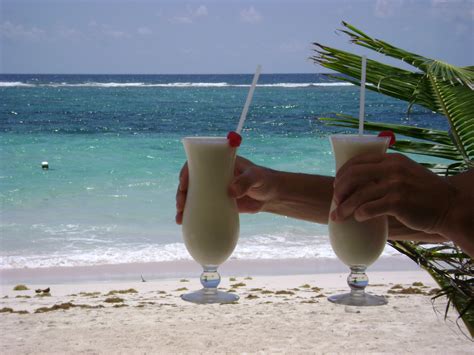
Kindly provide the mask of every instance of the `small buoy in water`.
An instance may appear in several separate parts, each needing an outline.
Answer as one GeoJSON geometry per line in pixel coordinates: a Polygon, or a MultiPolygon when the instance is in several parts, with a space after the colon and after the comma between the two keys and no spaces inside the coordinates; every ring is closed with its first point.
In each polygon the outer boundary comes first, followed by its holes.
{"type": "Polygon", "coordinates": [[[43,170],[47,170],[49,169],[49,165],[47,161],[43,161],[41,164],[41,166],[43,170]]]}

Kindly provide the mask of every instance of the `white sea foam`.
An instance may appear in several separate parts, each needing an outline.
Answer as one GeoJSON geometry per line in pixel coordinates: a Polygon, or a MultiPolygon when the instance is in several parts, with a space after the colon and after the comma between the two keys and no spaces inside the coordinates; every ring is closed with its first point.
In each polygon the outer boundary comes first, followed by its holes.
{"type": "MultiPolygon", "coordinates": [[[[110,241],[110,243],[92,237],[87,241],[82,237],[75,238],[67,237],[73,246],[76,242],[92,246],[89,250],[75,249],[71,246],[55,252],[30,255],[6,255],[0,256],[0,269],[64,267],[107,265],[131,263],[166,262],[184,260],[192,260],[183,243],[179,242],[164,244],[120,244],[110,241]]],[[[270,260],[328,258],[337,258],[329,245],[328,236],[297,236],[271,235],[267,234],[254,236],[240,239],[238,245],[231,258],[242,260],[270,260]]],[[[382,256],[390,256],[398,254],[393,248],[386,248],[382,256]]],[[[75,230],[72,225],[68,231],[75,230]]]]}
{"type": "MultiPolygon", "coordinates": [[[[147,87],[182,88],[199,87],[204,88],[239,87],[248,87],[251,85],[245,84],[232,84],[225,82],[184,82],[162,83],[127,82],[129,83],[117,82],[96,82],[74,83],[69,83],[65,82],[59,83],[37,84],[18,82],[0,82],[0,87],[86,87],[109,88],[134,88],[138,87],[142,88],[147,87]]],[[[262,84],[256,85],[259,87],[287,88],[323,87],[342,86],[352,86],[353,84],[345,82],[326,82],[324,83],[282,83],[262,84]]]]}
{"type": "Polygon", "coordinates": [[[33,87],[37,85],[31,84],[20,82],[0,82],[0,87],[33,87]]]}

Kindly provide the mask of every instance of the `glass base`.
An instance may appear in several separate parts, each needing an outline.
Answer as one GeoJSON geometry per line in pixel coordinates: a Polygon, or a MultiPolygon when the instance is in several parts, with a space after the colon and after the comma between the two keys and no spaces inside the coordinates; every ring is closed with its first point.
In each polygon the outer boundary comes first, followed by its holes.
{"type": "Polygon", "coordinates": [[[239,300],[239,296],[231,293],[215,290],[210,291],[203,289],[197,291],[181,295],[181,298],[186,301],[199,304],[225,303],[231,303],[239,300]]]}
{"type": "Polygon", "coordinates": [[[328,297],[328,301],[338,304],[353,306],[378,306],[387,304],[387,300],[382,296],[378,296],[365,293],[355,295],[350,293],[335,295],[328,297]]]}

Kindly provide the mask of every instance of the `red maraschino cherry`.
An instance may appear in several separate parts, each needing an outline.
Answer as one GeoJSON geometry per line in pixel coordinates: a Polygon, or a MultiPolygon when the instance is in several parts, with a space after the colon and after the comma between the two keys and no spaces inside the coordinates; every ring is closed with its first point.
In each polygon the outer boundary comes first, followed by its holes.
{"type": "Polygon", "coordinates": [[[227,136],[227,138],[229,141],[229,145],[232,147],[239,147],[242,141],[242,139],[241,135],[234,131],[230,131],[227,136]]]}
{"type": "Polygon", "coordinates": [[[390,139],[389,146],[390,146],[394,145],[396,141],[395,135],[392,131],[386,130],[388,131],[383,131],[378,134],[378,137],[389,137],[390,139]]]}

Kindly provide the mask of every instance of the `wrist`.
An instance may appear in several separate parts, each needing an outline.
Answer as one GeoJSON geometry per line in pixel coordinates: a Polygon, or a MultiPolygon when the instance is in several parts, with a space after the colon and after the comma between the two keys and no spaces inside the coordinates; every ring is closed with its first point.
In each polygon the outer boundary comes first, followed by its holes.
{"type": "Polygon", "coordinates": [[[261,210],[263,212],[278,213],[278,207],[280,199],[282,189],[281,188],[284,178],[283,173],[269,168],[261,167],[264,169],[265,183],[267,192],[267,196],[261,210]]]}
{"type": "Polygon", "coordinates": [[[452,186],[452,197],[447,205],[447,209],[440,223],[437,227],[435,232],[439,234],[461,246],[472,237],[472,232],[474,229],[474,211],[472,208],[472,202],[474,201],[474,197],[452,186]]]}

